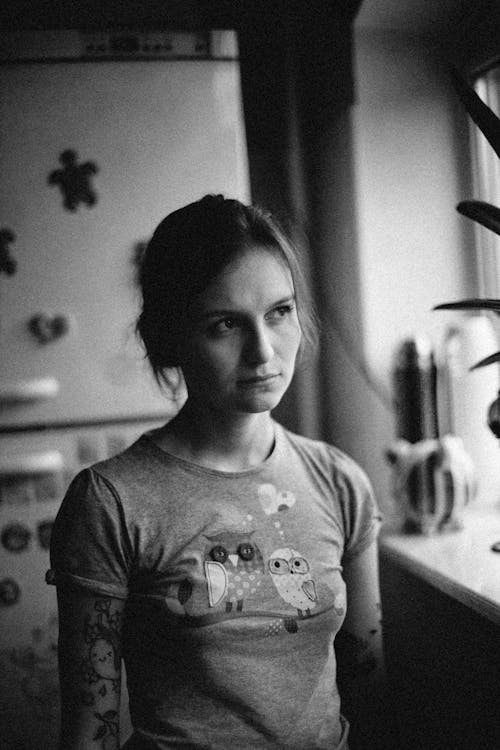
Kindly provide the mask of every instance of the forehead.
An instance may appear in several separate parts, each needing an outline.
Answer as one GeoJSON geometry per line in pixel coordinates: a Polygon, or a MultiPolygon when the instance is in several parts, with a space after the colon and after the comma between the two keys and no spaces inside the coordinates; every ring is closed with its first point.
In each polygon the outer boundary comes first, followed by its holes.
{"type": "Polygon", "coordinates": [[[213,308],[218,309],[252,309],[256,307],[265,307],[276,301],[294,295],[294,286],[291,272],[285,259],[277,252],[260,247],[256,247],[244,251],[231,261],[209,285],[199,297],[197,307],[200,312],[206,312],[213,308]]]}

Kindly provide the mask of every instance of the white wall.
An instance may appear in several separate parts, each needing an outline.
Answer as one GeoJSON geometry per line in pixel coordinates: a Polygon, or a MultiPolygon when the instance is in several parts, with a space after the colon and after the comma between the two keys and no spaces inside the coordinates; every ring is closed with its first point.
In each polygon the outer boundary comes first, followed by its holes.
{"type": "MultiPolygon", "coordinates": [[[[430,42],[402,31],[357,28],[355,35],[355,69],[357,100],[353,110],[353,124],[359,255],[358,266],[363,336],[361,347],[374,379],[389,391],[394,352],[403,337],[416,333],[426,333],[437,348],[454,313],[432,312],[433,305],[476,295],[475,265],[472,250],[472,227],[454,210],[457,201],[470,197],[467,124],[449,83],[447,66],[439,57],[438,48],[430,42]]],[[[344,432],[341,446],[359,460],[371,477],[386,517],[390,519],[395,510],[390,499],[390,473],[382,452],[394,437],[393,413],[347,362],[345,378],[351,393],[349,409],[361,412],[344,432]]]]}

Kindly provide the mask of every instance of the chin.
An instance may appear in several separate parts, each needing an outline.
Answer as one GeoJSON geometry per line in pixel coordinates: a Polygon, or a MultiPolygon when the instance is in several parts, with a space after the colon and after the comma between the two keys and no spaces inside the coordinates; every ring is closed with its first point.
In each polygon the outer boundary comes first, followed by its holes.
{"type": "Polygon", "coordinates": [[[260,413],[270,411],[277,407],[280,402],[283,395],[282,393],[278,394],[269,394],[265,396],[256,397],[252,399],[247,399],[242,403],[240,403],[238,410],[248,413],[260,413]]]}

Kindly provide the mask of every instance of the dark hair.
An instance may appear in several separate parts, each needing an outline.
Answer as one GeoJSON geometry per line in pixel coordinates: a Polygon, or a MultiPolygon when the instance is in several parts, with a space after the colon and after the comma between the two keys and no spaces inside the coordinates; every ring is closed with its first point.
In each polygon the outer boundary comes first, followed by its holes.
{"type": "Polygon", "coordinates": [[[316,321],[307,287],[294,248],[271,215],[257,207],[218,195],[207,195],[201,199],[171,213],[157,227],[143,254],[139,267],[139,285],[142,293],[143,305],[136,327],[143,341],[148,359],[158,382],[167,381],[166,369],[178,367],[180,346],[186,328],[190,306],[197,297],[235,256],[257,245],[281,256],[290,270],[295,288],[297,310],[302,332],[304,344],[314,345],[316,341],[316,321]]]}

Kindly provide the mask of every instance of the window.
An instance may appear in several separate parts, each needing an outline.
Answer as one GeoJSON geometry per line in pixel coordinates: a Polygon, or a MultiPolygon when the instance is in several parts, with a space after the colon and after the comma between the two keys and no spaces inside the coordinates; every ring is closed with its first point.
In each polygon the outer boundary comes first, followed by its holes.
{"type": "MultiPolygon", "coordinates": [[[[500,160],[478,128],[472,127],[472,133],[474,158],[474,198],[500,207],[500,160]]],[[[489,230],[475,224],[476,240],[476,245],[478,249],[479,292],[481,297],[500,297],[500,237],[489,230]]],[[[492,69],[476,81],[475,88],[481,99],[500,117],[500,66],[492,69]]]]}

